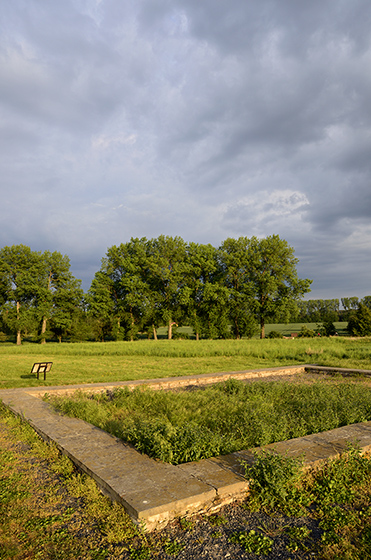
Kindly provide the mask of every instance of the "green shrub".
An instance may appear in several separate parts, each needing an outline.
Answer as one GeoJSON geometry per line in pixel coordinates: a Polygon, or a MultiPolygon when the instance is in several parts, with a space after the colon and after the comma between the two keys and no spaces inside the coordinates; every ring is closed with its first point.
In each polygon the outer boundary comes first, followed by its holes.
{"type": "Polygon", "coordinates": [[[337,333],[336,328],[334,324],[331,320],[327,320],[329,321],[324,321],[322,325],[318,325],[318,330],[321,334],[323,336],[333,336],[337,333]]]}
{"type": "Polygon", "coordinates": [[[356,312],[350,316],[348,323],[347,329],[349,333],[353,336],[371,336],[371,311],[365,304],[360,304],[356,312]]]}
{"type": "Polygon", "coordinates": [[[267,338],[272,338],[270,339],[277,338],[283,338],[283,334],[280,332],[272,330],[272,332],[271,330],[267,336],[267,338]]]}
{"type": "Polygon", "coordinates": [[[303,327],[302,325],[300,332],[298,333],[298,337],[303,338],[311,338],[316,336],[316,334],[314,331],[314,330],[309,329],[304,325],[303,327]]]}
{"type": "Polygon", "coordinates": [[[255,461],[253,466],[245,465],[245,475],[249,482],[251,496],[255,503],[258,503],[260,507],[271,508],[278,507],[282,507],[286,501],[292,498],[292,493],[293,489],[302,476],[302,461],[274,453],[274,452],[266,451],[254,454],[255,461]]]}

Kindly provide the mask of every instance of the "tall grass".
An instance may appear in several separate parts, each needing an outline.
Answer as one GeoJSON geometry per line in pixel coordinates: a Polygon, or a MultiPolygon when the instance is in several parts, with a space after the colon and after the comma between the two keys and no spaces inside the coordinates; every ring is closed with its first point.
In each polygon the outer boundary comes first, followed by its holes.
{"type": "Polygon", "coordinates": [[[194,391],[169,392],[138,389],[132,392],[121,389],[99,395],[87,395],[81,391],[71,398],[49,397],[54,405],[64,413],[81,418],[135,445],[139,450],[164,461],[174,463],[191,461],[315,433],[354,423],[371,420],[371,388],[361,383],[337,381],[328,382],[322,381],[311,384],[276,382],[257,382],[249,384],[231,380],[202,390],[194,391]]]}
{"type": "Polygon", "coordinates": [[[276,360],[301,361],[308,355],[307,349],[313,348],[313,353],[323,353],[333,355],[338,351],[339,355],[349,344],[349,339],[339,338],[320,338],[318,339],[300,339],[290,340],[272,339],[258,340],[254,339],[230,340],[203,340],[199,341],[187,340],[169,340],[124,342],[86,343],[68,343],[62,344],[52,343],[42,346],[35,344],[25,344],[20,347],[5,345],[0,345],[0,355],[21,355],[38,356],[42,355],[65,356],[149,356],[186,358],[191,357],[225,357],[244,356],[276,360]]]}

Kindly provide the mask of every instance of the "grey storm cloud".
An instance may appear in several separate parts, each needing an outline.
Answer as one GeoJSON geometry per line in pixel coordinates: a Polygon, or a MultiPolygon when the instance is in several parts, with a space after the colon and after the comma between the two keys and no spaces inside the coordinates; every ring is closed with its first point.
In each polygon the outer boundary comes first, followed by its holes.
{"type": "Polygon", "coordinates": [[[263,0],[259,2],[208,0],[139,0],[130,3],[119,0],[69,0],[51,3],[44,0],[13,0],[4,4],[0,14],[0,184],[1,194],[0,217],[2,246],[21,242],[38,250],[57,250],[70,256],[75,274],[87,289],[108,247],[139,236],[180,235],[186,240],[219,245],[226,237],[279,235],[295,247],[301,276],[313,279],[311,297],[365,296],[371,293],[371,187],[371,78],[371,4],[366,0],[279,0],[263,0]]]}

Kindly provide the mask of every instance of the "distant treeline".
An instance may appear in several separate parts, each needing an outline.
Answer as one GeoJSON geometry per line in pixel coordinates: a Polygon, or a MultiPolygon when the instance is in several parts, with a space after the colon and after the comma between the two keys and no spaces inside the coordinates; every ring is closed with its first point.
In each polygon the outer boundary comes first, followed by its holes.
{"type": "Polygon", "coordinates": [[[360,300],[358,297],[347,297],[339,299],[312,299],[299,301],[297,305],[298,309],[297,320],[299,322],[311,322],[309,323],[328,321],[348,321],[350,317],[358,308],[360,304],[364,305],[370,309],[371,309],[371,296],[366,296],[360,300]]]}

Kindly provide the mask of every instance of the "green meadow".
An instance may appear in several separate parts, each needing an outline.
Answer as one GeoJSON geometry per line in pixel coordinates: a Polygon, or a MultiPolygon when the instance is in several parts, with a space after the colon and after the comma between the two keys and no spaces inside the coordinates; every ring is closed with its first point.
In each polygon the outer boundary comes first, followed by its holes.
{"type": "Polygon", "coordinates": [[[310,338],[280,339],[204,340],[141,340],[132,342],[50,343],[43,345],[26,342],[19,347],[6,342],[0,343],[0,388],[31,386],[43,386],[148,379],[228,371],[233,371],[309,363],[340,367],[371,369],[371,338],[354,339],[339,336],[331,338],[320,337],[310,338]],[[30,373],[34,362],[49,361],[54,363],[45,381],[30,373]]]}

